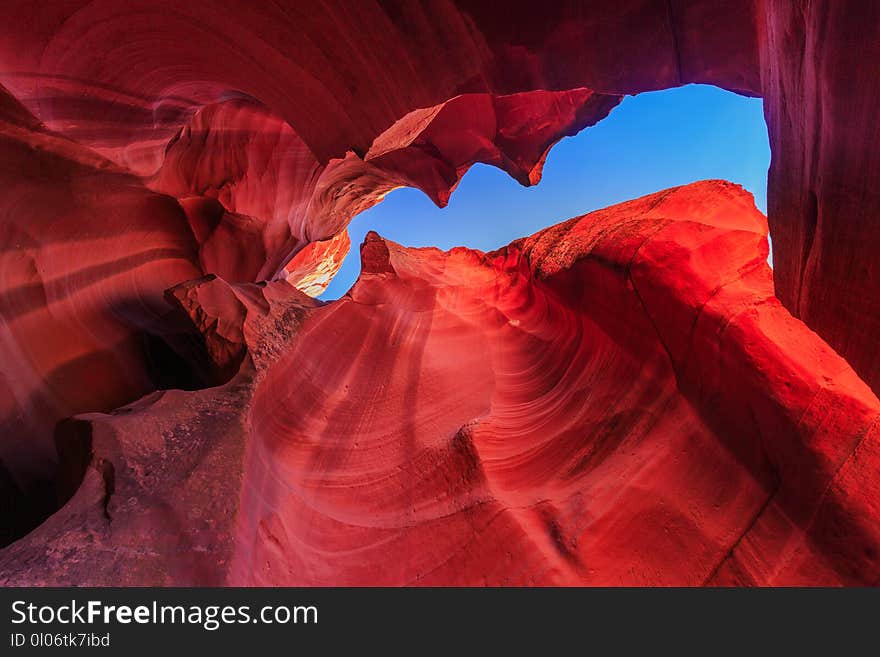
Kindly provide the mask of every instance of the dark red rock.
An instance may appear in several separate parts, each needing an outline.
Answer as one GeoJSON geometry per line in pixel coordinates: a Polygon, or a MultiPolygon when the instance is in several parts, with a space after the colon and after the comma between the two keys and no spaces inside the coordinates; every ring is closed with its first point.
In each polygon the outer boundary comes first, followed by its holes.
{"type": "Polygon", "coordinates": [[[822,0],[818,2],[766,3],[759,27],[762,36],[762,84],[772,155],[768,184],[768,211],[773,240],[774,273],[778,298],[844,356],[877,393],[880,388],[880,268],[880,232],[875,227],[880,211],[880,129],[875,118],[880,110],[880,76],[876,73],[880,58],[880,5],[873,2],[857,3],[858,7],[822,0]]]}
{"type": "Polygon", "coordinates": [[[150,192],[137,178],[106,159],[65,138],[42,131],[32,119],[19,115],[20,121],[0,123],[0,303],[4,328],[0,342],[0,389],[4,394],[0,412],[0,490],[9,503],[5,508],[2,533],[6,538],[31,524],[32,504],[53,474],[56,458],[52,436],[56,421],[82,412],[111,410],[156,388],[149,366],[149,340],[173,329],[165,320],[170,311],[162,296],[165,288],[200,274],[196,262],[196,245],[186,228],[186,217],[175,199],[150,192]]]}

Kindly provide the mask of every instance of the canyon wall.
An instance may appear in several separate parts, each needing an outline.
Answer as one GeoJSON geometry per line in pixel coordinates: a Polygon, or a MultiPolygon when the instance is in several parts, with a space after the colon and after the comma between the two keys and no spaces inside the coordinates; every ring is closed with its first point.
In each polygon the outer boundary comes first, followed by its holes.
{"type": "Polygon", "coordinates": [[[559,3],[551,7],[450,0],[282,3],[73,0],[40,3],[13,0],[0,6],[0,391],[0,538],[11,546],[0,552],[0,578],[22,583],[243,583],[247,584],[482,583],[875,583],[876,396],[880,388],[878,235],[880,10],[871,3],[675,0],[559,3]],[[694,82],[763,98],[773,157],[767,186],[774,271],[764,266],[766,226],[746,195],[725,183],[709,182],[673,190],[563,223],[492,254],[405,249],[371,235],[362,247],[363,274],[348,296],[329,305],[314,301],[348,252],[348,221],[399,186],[416,186],[442,207],[472,163],[492,163],[525,185],[536,184],[552,144],[605,118],[622,96],[694,82]],[[378,565],[386,549],[401,555],[393,569],[378,565]],[[150,537],[141,554],[132,543],[150,537]]]}

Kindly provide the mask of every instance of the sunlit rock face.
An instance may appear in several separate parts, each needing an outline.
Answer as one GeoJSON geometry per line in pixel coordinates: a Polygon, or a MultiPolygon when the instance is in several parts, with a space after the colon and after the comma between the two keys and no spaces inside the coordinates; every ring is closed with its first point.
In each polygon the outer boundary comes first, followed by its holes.
{"type": "Polygon", "coordinates": [[[231,284],[213,276],[176,287],[168,295],[201,333],[210,359],[220,368],[241,364],[230,383],[204,391],[157,393],[108,415],[82,415],[58,428],[59,447],[68,458],[71,501],[36,530],[4,551],[0,565],[5,583],[326,585],[477,584],[852,584],[872,580],[877,531],[872,510],[880,433],[874,424],[880,403],[847,363],[775,299],[767,261],[766,221],[743,189],[720,180],[669,190],[565,222],[490,254],[469,250],[407,249],[371,233],[362,246],[363,273],[348,296],[322,305],[285,283],[231,284]]]}
{"type": "Polygon", "coordinates": [[[880,382],[877,245],[880,9],[868,4],[631,0],[538,7],[531,3],[438,2],[234,3],[94,0],[11,2],[0,5],[0,496],[1,579],[7,583],[250,584],[869,584],[877,582],[877,392],[880,382]],[[768,191],[774,272],[766,268],[766,224],[747,194],[723,181],[693,184],[565,222],[491,253],[405,249],[372,234],[362,247],[363,274],[348,296],[330,305],[315,301],[348,252],[347,222],[398,186],[418,187],[443,206],[466,170],[477,161],[500,167],[522,184],[536,184],[552,144],[603,119],[624,95],[689,83],[705,82],[764,99],[773,156],[768,191]]]}
{"type": "MultiPolygon", "coordinates": [[[[837,553],[835,522],[870,512],[870,499],[836,478],[880,410],[877,400],[846,364],[773,298],[764,219],[740,187],[709,181],[663,192],[560,224],[494,253],[405,249],[370,234],[362,248],[364,271],[347,298],[313,311],[282,358],[270,366],[254,397],[233,581],[255,584],[564,584],[849,583],[871,574],[872,563],[859,552],[837,553]]],[[[856,539],[871,545],[877,537],[869,522],[856,539]]],[[[869,451],[880,435],[871,430],[860,448],[869,451]]]]}

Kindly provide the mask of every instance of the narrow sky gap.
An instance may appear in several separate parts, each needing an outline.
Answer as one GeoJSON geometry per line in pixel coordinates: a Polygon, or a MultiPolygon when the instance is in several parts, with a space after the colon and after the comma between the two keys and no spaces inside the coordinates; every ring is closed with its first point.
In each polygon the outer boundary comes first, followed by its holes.
{"type": "Polygon", "coordinates": [[[434,246],[444,249],[463,246],[489,251],[560,221],[666,188],[704,179],[722,178],[739,184],[754,194],[757,207],[766,214],[766,191],[770,152],[761,99],[747,98],[706,85],[692,85],[625,98],[603,122],[557,144],[549,154],[540,184],[525,188],[494,166],[476,165],[465,175],[445,209],[439,209],[418,189],[402,189],[392,192],[383,202],[355,217],[349,227],[352,249],[321,299],[330,301],[345,294],[360,274],[359,246],[369,229],[406,246],[434,246]]]}

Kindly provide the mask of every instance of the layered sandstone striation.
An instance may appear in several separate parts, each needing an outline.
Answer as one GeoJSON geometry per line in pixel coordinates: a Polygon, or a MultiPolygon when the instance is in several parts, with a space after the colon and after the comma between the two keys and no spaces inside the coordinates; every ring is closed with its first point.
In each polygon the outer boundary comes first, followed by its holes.
{"type": "Polygon", "coordinates": [[[312,584],[426,583],[867,584],[877,579],[877,392],[880,388],[878,234],[880,8],[871,3],[661,0],[495,6],[470,0],[274,3],[150,0],[6,1],[0,7],[0,533],[0,577],[7,583],[312,584]],[[763,97],[773,156],[768,191],[774,270],[765,266],[767,225],[744,192],[722,182],[696,183],[565,222],[493,253],[406,249],[371,235],[362,247],[363,274],[348,296],[331,304],[315,302],[349,251],[348,222],[398,186],[418,187],[442,207],[473,163],[497,165],[522,184],[536,184],[552,144],[605,118],[623,96],[695,82],[763,97]]]}
{"type": "Polygon", "coordinates": [[[243,363],[228,384],[202,391],[158,393],[110,414],[79,416],[59,429],[60,444],[79,453],[85,477],[65,507],[3,554],[0,567],[6,583],[326,585],[476,584],[855,584],[875,581],[878,537],[873,511],[878,453],[880,402],[849,365],[773,297],[764,219],[742,188],[717,180],[666,191],[568,221],[489,254],[471,250],[406,249],[371,233],[362,247],[363,273],[348,295],[330,305],[316,302],[285,283],[232,285],[214,276],[173,289],[170,295],[198,328],[212,360],[221,367],[236,359],[243,363]]]}

